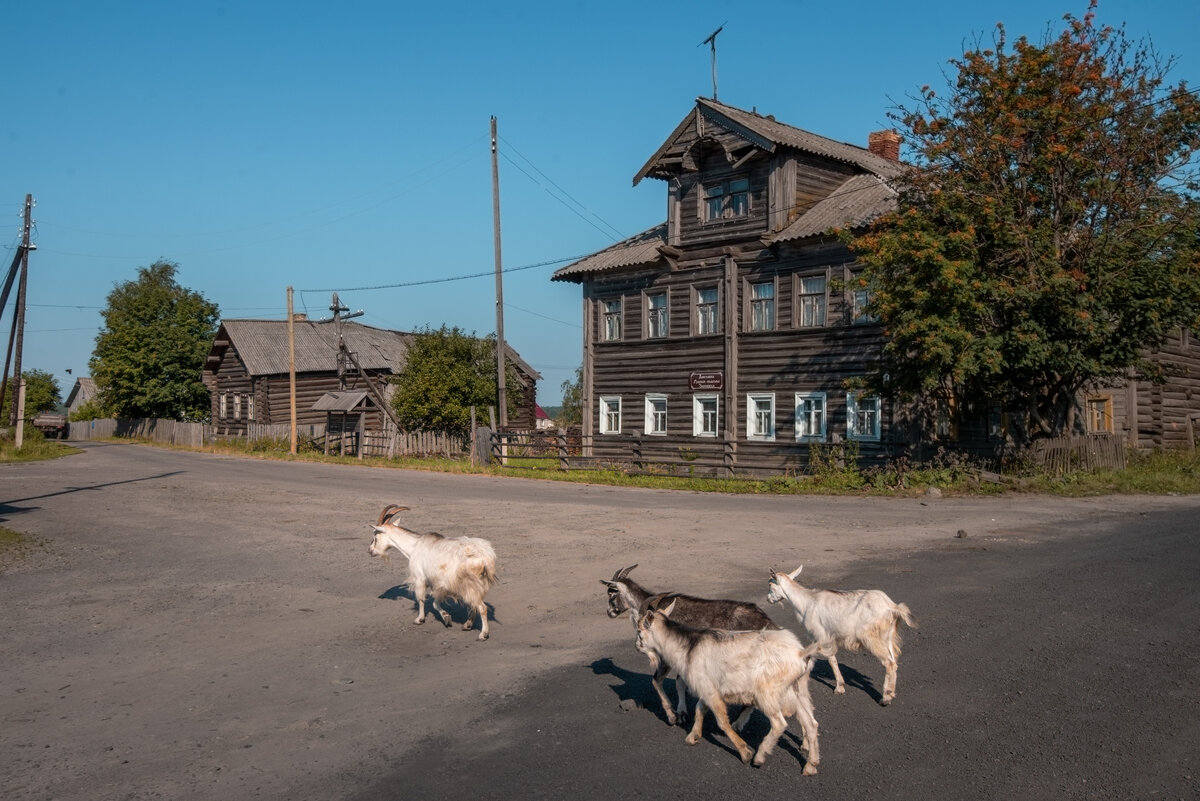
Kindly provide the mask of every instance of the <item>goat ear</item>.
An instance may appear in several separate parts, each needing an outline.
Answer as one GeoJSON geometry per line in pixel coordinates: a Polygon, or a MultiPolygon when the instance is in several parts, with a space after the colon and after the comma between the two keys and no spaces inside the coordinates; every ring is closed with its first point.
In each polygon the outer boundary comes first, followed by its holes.
{"type": "Polygon", "coordinates": [[[616,589],[616,585],[614,581],[604,580],[599,580],[602,584],[612,589],[616,589]]]}

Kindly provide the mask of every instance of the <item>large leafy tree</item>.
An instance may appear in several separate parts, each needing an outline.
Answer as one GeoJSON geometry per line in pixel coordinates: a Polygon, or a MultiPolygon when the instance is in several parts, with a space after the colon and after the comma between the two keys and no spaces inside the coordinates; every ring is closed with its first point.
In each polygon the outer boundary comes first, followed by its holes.
{"type": "Polygon", "coordinates": [[[206,418],[211,410],[209,393],[201,381],[200,374],[220,321],[218,307],[196,292],[180,286],[176,279],[178,264],[160,261],[138,270],[137,280],[118,283],[109,295],[102,315],[104,319],[89,366],[105,413],[116,417],[197,420],[206,418]]]}
{"type": "MultiPolygon", "coordinates": [[[[443,326],[438,329],[426,329],[414,334],[407,353],[405,366],[392,381],[397,386],[391,402],[401,426],[408,430],[440,431],[466,435],[470,432],[471,406],[484,410],[497,404],[495,351],[496,341],[494,334],[480,338],[459,328],[443,326]]],[[[510,413],[520,392],[520,385],[513,370],[508,367],[506,391],[510,413]]]]}
{"type": "Polygon", "coordinates": [[[850,244],[865,267],[861,280],[873,289],[873,309],[884,323],[888,339],[872,383],[890,395],[1000,400],[1026,416],[1029,436],[1062,434],[1075,426],[1078,394],[1092,385],[1118,382],[1132,374],[1161,381],[1162,365],[1147,356],[1170,333],[1200,324],[1197,171],[1191,157],[1200,144],[1200,103],[1185,83],[1167,84],[1172,59],[1160,57],[1147,43],[1129,41],[1122,30],[1095,24],[1095,2],[1083,19],[1065,16],[1066,30],[1035,45],[1023,37],[1010,45],[1001,24],[992,47],[971,50],[951,63],[958,72],[944,97],[925,86],[911,109],[901,106],[891,116],[902,128],[914,168],[898,181],[899,209],[850,244]]]}
{"type": "Polygon", "coordinates": [[[576,368],[573,380],[563,381],[561,385],[562,397],[562,404],[558,422],[562,426],[572,426],[581,424],[582,420],[582,366],[576,368]]]}
{"type": "MultiPolygon", "coordinates": [[[[22,370],[21,378],[26,382],[24,414],[27,418],[31,418],[40,412],[57,410],[62,404],[61,391],[57,381],[50,373],[37,369],[22,370]]],[[[6,423],[12,417],[12,408],[18,392],[14,382],[9,380],[0,419],[6,423]]]]}

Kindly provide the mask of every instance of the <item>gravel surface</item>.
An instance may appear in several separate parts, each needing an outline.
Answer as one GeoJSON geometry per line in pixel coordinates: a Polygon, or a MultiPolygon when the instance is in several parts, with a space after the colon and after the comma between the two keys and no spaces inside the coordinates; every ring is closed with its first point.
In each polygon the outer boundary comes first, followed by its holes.
{"type": "MultiPolygon", "coordinates": [[[[0,574],[2,688],[0,692],[0,796],[6,799],[279,798],[595,798],[617,796],[720,798],[1196,798],[1200,730],[1198,497],[903,499],[725,496],[234,458],[123,444],[88,443],[80,455],[49,462],[0,466],[0,524],[32,536],[35,544],[0,574]],[[804,578],[823,587],[879,587],[912,608],[921,628],[906,631],[896,702],[879,707],[882,666],[866,655],[840,654],[848,693],[835,697],[827,667],[820,662],[813,681],[823,760],[818,777],[802,778],[795,724],[762,769],[745,768],[714,726],[694,749],[664,721],[628,621],[607,619],[599,580],[636,561],[633,577],[651,587],[764,601],[767,570],[805,565],[804,578]],[[401,558],[388,565],[366,554],[371,525],[386,502],[411,506],[401,521],[412,528],[487,537],[499,552],[502,583],[492,591],[492,638],[429,622],[418,627],[401,558]]],[[[753,746],[766,726],[757,716],[747,732],[753,746]]],[[[795,628],[784,609],[769,608],[776,621],[795,628]]]]}

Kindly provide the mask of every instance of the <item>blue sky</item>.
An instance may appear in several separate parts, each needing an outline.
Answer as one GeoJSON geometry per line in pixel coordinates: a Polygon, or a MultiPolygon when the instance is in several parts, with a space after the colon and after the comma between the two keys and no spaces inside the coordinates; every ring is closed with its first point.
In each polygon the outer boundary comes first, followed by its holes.
{"type": "MultiPolygon", "coordinates": [[[[926,84],[944,86],[949,61],[980,38],[989,43],[997,22],[1034,40],[1062,29],[1062,14],[1084,15],[1087,0],[980,4],[951,0],[837,3],[606,2],[404,4],[393,2],[109,2],[42,0],[9,5],[5,15],[0,176],[0,242],[6,268],[18,243],[24,195],[33,194],[36,251],[31,254],[23,365],[55,374],[65,397],[77,376],[85,375],[108,292],[160,258],[179,263],[178,282],[218,304],[225,318],[285,319],[287,286],[294,286],[296,309],[326,318],[332,290],[369,325],[408,331],[447,324],[485,335],[496,329],[489,117],[498,118],[505,338],[543,375],[538,400],[552,406],[581,360],[581,288],[548,280],[554,268],[656,224],[665,218],[665,186],[652,179],[632,188],[632,177],[713,83],[706,37],[717,27],[718,98],[835,139],[865,145],[868,132],[890,126],[886,113],[926,84]]],[[[1179,59],[1171,77],[1200,86],[1200,5],[1193,0],[1101,0],[1097,17],[1179,59]]],[[[0,322],[7,343],[12,302],[0,322]]]]}

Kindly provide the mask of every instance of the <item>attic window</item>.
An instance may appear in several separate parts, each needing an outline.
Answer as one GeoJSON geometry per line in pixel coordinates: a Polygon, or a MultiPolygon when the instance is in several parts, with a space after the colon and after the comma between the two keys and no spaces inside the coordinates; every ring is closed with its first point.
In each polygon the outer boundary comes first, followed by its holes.
{"type": "Polygon", "coordinates": [[[748,216],[749,212],[749,179],[742,178],[723,182],[708,186],[705,190],[705,221],[718,221],[748,216]]]}

